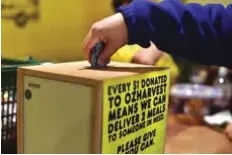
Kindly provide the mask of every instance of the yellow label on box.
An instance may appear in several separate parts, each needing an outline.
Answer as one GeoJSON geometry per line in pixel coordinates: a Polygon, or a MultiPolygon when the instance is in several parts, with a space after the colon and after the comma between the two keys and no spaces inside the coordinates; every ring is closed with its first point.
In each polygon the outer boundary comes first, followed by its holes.
{"type": "Polygon", "coordinates": [[[103,107],[102,141],[102,153],[113,154],[142,154],[154,154],[164,153],[164,144],[166,129],[166,117],[168,109],[169,83],[169,72],[167,69],[162,71],[153,72],[135,75],[121,78],[111,79],[104,82],[103,107]]]}

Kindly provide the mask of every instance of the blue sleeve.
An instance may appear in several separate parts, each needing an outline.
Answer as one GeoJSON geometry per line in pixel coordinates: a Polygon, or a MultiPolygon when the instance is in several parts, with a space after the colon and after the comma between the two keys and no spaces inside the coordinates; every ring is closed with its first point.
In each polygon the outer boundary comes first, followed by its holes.
{"type": "Polygon", "coordinates": [[[173,55],[183,57],[208,65],[220,65],[232,68],[232,5],[228,5],[227,8],[219,4],[210,4],[202,6],[198,4],[192,3],[184,5],[177,0],[165,0],[159,3],[155,3],[147,0],[135,0],[128,6],[124,6],[118,9],[123,15],[128,28],[129,41],[128,44],[138,44],[144,47],[148,47],[151,43],[148,41],[153,41],[160,50],[165,51],[173,55]]]}

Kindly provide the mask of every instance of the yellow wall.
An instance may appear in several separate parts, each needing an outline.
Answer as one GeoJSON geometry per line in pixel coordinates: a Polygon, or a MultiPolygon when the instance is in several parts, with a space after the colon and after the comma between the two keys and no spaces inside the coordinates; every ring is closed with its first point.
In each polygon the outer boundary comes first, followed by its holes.
{"type": "Polygon", "coordinates": [[[33,56],[34,58],[42,60],[63,61],[67,61],[83,59],[83,41],[89,29],[93,22],[107,15],[111,14],[110,0],[40,0],[40,19],[37,21],[29,21],[28,25],[24,28],[20,28],[16,27],[12,20],[2,20],[2,57],[15,58],[29,56],[33,56]]]}

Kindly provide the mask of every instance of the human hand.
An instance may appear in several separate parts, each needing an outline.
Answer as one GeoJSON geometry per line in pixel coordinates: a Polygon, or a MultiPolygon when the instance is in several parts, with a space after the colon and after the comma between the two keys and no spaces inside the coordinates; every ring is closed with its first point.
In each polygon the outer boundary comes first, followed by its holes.
{"type": "Polygon", "coordinates": [[[136,53],[132,59],[132,63],[142,64],[147,65],[155,65],[155,64],[159,59],[160,58],[162,57],[163,53],[162,51],[158,50],[156,46],[152,43],[150,44],[152,45],[148,48],[143,48],[138,52],[136,53]]]}
{"type": "Polygon", "coordinates": [[[110,57],[121,47],[127,43],[128,39],[128,34],[126,25],[123,17],[121,13],[116,13],[118,14],[113,15],[102,20],[94,24],[93,25],[86,38],[84,42],[84,49],[85,55],[90,62],[91,56],[91,50],[95,45],[96,43],[100,42],[104,42],[105,44],[104,50],[101,53],[98,60],[98,63],[102,65],[106,64],[110,61],[110,57]]]}

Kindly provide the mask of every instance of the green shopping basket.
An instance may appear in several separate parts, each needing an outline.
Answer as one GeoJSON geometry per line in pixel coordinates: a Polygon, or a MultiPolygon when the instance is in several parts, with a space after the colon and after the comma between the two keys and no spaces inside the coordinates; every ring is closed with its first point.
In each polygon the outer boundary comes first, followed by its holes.
{"type": "Polygon", "coordinates": [[[2,58],[1,61],[1,119],[2,123],[1,130],[1,153],[4,154],[13,154],[17,153],[17,129],[16,125],[17,109],[17,79],[17,68],[21,66],[32,65],[37,65],[41,63],[35,61],[31,58],[25,61],[19,60],[6,59],[2,58]]]}

